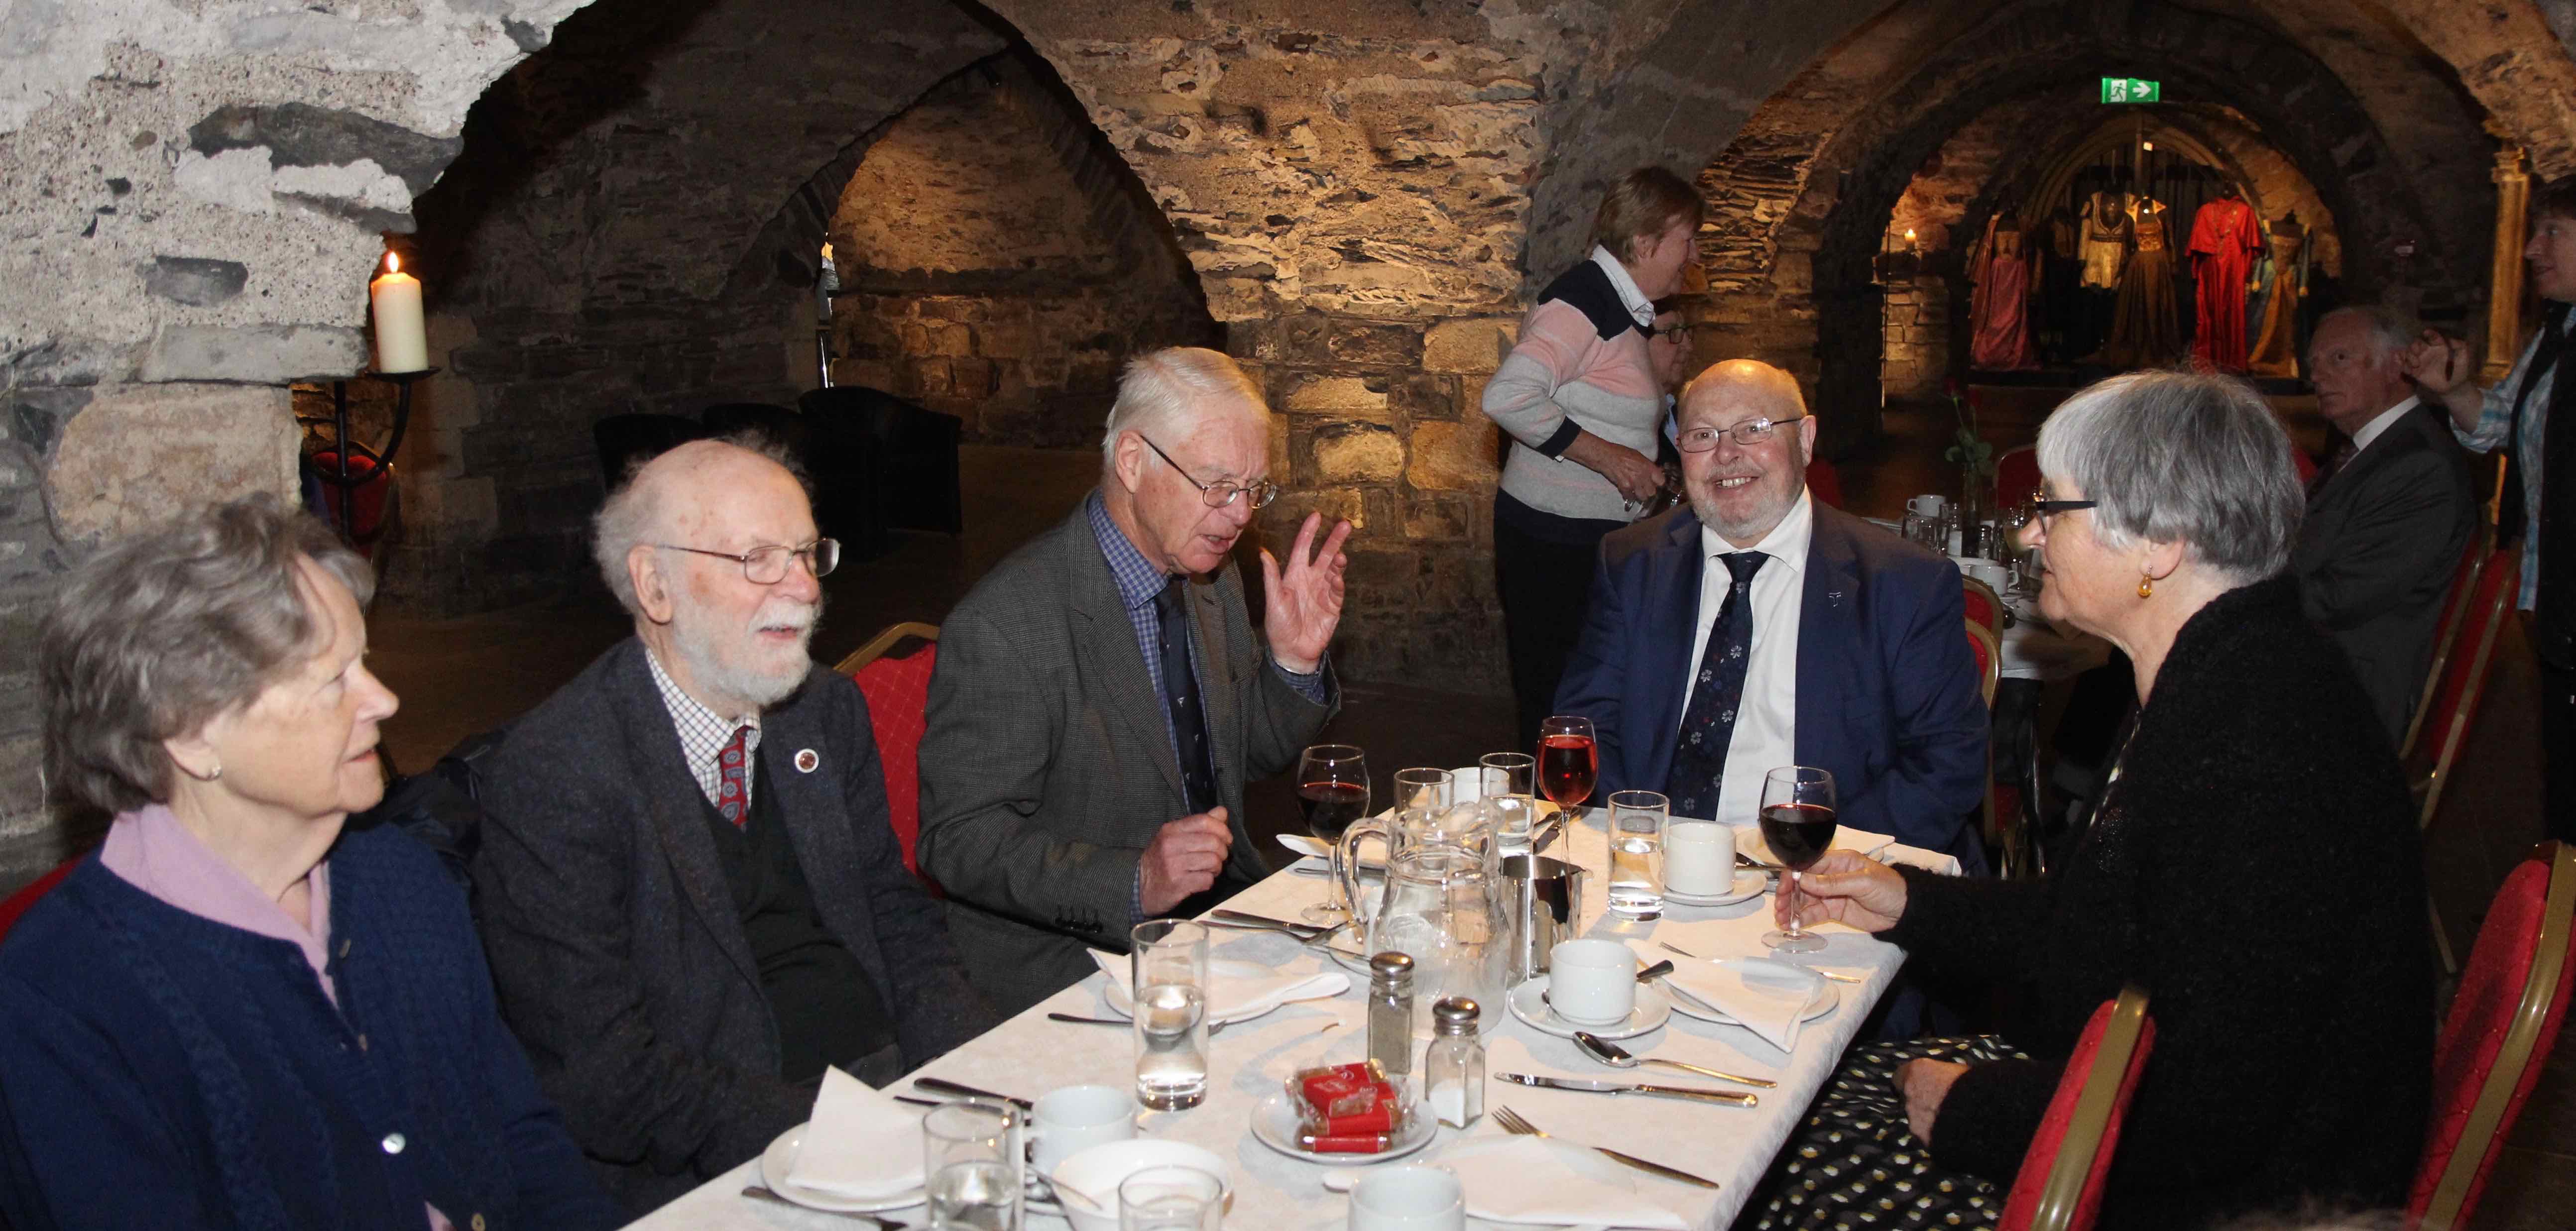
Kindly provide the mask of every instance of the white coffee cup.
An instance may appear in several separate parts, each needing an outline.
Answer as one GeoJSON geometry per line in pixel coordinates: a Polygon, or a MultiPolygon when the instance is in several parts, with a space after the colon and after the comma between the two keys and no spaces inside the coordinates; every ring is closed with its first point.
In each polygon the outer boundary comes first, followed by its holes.
{"type": "Polygon", "coordinates": [[[1372,1169],[1350,1188],[1350,1231],[1461,1231],[1466,1221],[1462,1184],[1453,1172],[1438,1167],[1410,1164],[1372,1169]]]}
{"type": "Polygon", "coordinates": [[[1080,1085],[1057,1088],[1036,1100],[1026,1135],[1033,1140],[1034,1164],[1040,1174],[1051,1174],[1059,1162],[1087,1148],[1109,1142],[1130,1139],[1135,1135],[1135,1107],[1128,1090],[1103,1085],[1080,1085]]]}
{"type": "Polygon", "coordinates": [[[1558,1016],[1574,1022],[1595,1025],[1617,1023],[1626,1020],[1634,1009],[1636,956],[1624,942],[1604,939],[1578,939],[1561,942],[1551,951],[1547,995],[1549,1005],[1558,1016]]]}
{"type": "Polygon", "coordinates": [[[1668,891],[1700,896],[1712,896],[1731,892],[1735,877],[1735,832],[1732,826],[1716,822],[1674,820],[1666,826],[1663,849],[1665,886],[1668,891]]]}
{"type": "Polygon", "coordinates": [[[1943,496],[1936,494],[1922,494],[1908,500],[1908,511],[1928,517],[1939,517],[1947,507],[1947,501],[1943,496]]]}
{"type": "Polygon", "coordinates": [[[1452,769],[1452,804],[1462,804],[1476,801],[1482,797],[1482,767],[1471,765],[1452,769]]]}

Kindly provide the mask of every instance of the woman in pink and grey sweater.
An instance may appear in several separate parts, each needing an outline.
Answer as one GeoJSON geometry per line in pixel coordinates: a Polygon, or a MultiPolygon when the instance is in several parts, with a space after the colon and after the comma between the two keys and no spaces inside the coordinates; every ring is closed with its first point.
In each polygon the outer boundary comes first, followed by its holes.
{"type": "Polygon", "coordinates": [[[1496,560],[1521,743],[1532,747],[1580,629],[1600,539],[1636,518],[1666,481],[1655,456],[1666,402],[1648,355],[1657,300],[1678,290],[1694,258],[1694,237],[1705,207],[1692,185],[1660,166],[1631,171],[1609,190],[1595,218],[1591,257],[1551,282],[1522,323],[1517,344],[1485,388],[1481,409],[1513,438],[1494,507],[1496,560]]]}

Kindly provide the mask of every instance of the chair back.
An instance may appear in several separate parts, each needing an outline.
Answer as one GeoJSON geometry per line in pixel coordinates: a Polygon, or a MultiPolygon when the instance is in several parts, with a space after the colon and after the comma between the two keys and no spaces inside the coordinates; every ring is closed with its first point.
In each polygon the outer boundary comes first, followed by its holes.
{"type": "Polygon", "coordinates": [[[2456,646],[2420,704],[2425,714],[2407,765],[2409,783],[2420,795],[2419,828],[2429,828],[2445,784],[2481,702],[2496,641],[2518,595],[2521,550],[2515,543],[2489,549],[2485,562],[2477,568],[2471,601],[2458,631],[2456,646]]]}
{"type": "Polygon", "coordinates": [[[1969,622],[1983,627],[1992,639],[1999,641],[2002,628],[2003,602],[1994,589],[1984,582],[1962,574],[1964,611],[1969,622]]]}
{"type": "Polygon", "coordinates": [[[70,874],[85,856],[74,857],[63,862],[0,902],[0,937],[4,937],[19,919],[39,900],[70,874]]]}
{"type": "Polygon", "coordinates": [[[2432,1119],[2408,1205],[2409,1221],[2423,1231],[2448,1231],[2469,1221],[2506,1136],[2527,1099],[2559,1033],[2574,982],[2568,976],[2571,935],[2576,935],[2576,846],[2545,841],[2505,879],[2480,930],[2435,1052],[2432,1119]]]}
{"type": "Polygon", "coordinates": [[[2013,509],[2028,499],[2041,483],[2041,473],[2037,462],[2035,445],[2022,445],[2005,451],[1997,456],[1994,471],[1995,499],[1990,508],[2000,511],[2013,509]]]}
{"type": "Polygon", "coordinates": [[[1844,509],[1844,497],[1837,469],[1828,461],[1820,457],[1812,457],[1806,462],[1805,483],[1811,496],[1818,502],[1837,509],[1844,509]]]}
{"type": "Polygon", "coordinates": [[[1968,638],[1978,669],[1982,696],[1991,711],[1998,685],[2000,668],[1999,642],[1994,629],[1977,621],[1972,614],[1965,624],[1968,638]]]}
{"type": "Polygon", "coordinates": [[[927,691],[936,660],[938,626],[908,621],[888,627],[837,665],[835,671],[851,677],[867,700],[873,735],[880,757],[891,823],[907,869],[920,875],[915,851],[920,824],[918,751],[926,729],[927,691]],[[896,657],[888,652],[903,641],[916,639],[922,643],[910,654],[896,657]]]}
{"type": "Polygon", "coordinates": [[[2408,726],[2398,746],[2401,758],[2412,756],[2430,707],[2428,703],[2437,691],[2477,587],[2479,573],[2488,557],[2488,530],[2482,527],[2479,533],[2473,534],[2454,570],[2437,626],[2426,678],[2417,695],[2408,726]]]}
{"type": "Polygon", "coordinates": [[[2036,1135],[2025,1154],[1998,1225],[2004,1231],[2087,1231],[2094,1224],[2124,1115],[2155,1038],[2146,992],[2132,984],[2096,1009],[2082,1033],[2036,1135]]]}
{"type": "Polygon", "coordinates": [[[592,429],[606,488],[612,492],[622,487],[634,467],[678,445],[706,435],[699,423],[675,416],[643,413],[612,414],[595,422],[592,429]]]}

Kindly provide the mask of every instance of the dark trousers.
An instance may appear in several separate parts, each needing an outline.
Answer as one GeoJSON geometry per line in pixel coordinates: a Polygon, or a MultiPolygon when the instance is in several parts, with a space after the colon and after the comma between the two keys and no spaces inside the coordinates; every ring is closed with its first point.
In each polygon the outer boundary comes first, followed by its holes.
{"type": "Polygon", "coordinates": [[[2576,669],[2553,666],[2544,660],[2539,663],[2541,756],[2544,769],[2544,814],[2547,836],[2562,842],[2576,843],[2576,669]]]}
{"type": "Polygon", "coordinates": [[[1558,683],[1583,626],[1602,538],[1620,523],[1562,518],[1534,510],[1506,495],[1498,494],[1494,526],[1497,586],[1503,610],[1520,748],[1535,749],[1540,724],[1550,715],[1558,683]]]}

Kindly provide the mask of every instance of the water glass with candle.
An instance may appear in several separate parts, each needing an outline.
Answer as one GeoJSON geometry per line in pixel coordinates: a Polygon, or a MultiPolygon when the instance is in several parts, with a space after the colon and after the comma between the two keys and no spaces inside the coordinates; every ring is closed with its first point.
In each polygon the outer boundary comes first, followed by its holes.
{"type": "Polygon", "coordinates": [[[1204,1099],[1208,1077],[1208,928],[1188,920],[1160,919],[1137,924],[1131,931],[1132,1022],[1136,1044],[1136,1093],[1138,1102],[1152,1110],[1179,1110],[1197,1106],[1204,1099]]]}

